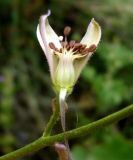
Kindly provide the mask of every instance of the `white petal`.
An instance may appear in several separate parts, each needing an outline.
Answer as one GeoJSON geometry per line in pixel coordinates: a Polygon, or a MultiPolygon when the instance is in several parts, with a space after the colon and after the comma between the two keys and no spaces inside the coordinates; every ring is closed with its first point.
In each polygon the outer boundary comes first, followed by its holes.
{"type": "MultiPolygon", "coordinates": [[[[88,47],[94,44],[97,46],[100,40],[101,36],[101,28],[97,22],[93,19],[92,19],[87,29],[86,33],[80,43],[83,44],[87,45],[87,47],[88,47]]],[[[87,62],[90,58],[93,53],[89,53],[89,54],[81,58],[77,59],[74,60],[74,67],[76,71],[75,72],[76,82],[82,70],[86,64],[87,62]]]]}
{"type": "Polygon", "coordinates": [[[49,14],[50,16],[50,11],[48,11],[48,13],[44,15],[41,16],[40,19],[39,23],[37,27],[37,37],[40,44],[45,54],[50,68],[50,72],[53,78],[53,75],[55,66],[54,62],[55,63],[53,59],[54,57],[53,52],[52,54],[52,50],[49,46],[50,41],[51,42],[55,43],[54,44],[57,48],[61,48],[61,45],[59,41],[59,38],[49,24],[48,19],[49,14]]]}
{"type": "Polygon", "coordinates": [[[93,44],[95,44],[97,46],[100,40],[101,36],[101,28],[98,23],[93,19],[95,18],[93,18],[90,23],[85,34],[80,43],[83,44],[87,45],[87,47],[88,47],[93,44]]]}
{"type": "Polygon", "coordinates": [[[92,54],[91,53],[86,56],[78,59],[76,59],[74,60],[74,64],[75,74],[75,84],[77,80],[80,75],[81,72],[86,64],[90,58],[92,54]]]}
{"type": "Polygon", "coordinates": [[[41,35],[40,36],[39,24],[38,24],[36,33],[37,35],[38,40],[44,52],[47,52],[45,50],[43,41],[41,35]]]}
{"type": "Polygon", "coordinates": [[[59,41],[59,37],[57,35],[54,31],[49,24],[48,19],[49,14],[50,16],[50,10],[46,15],[42,15],[40,18],[39,28],[41,37],[44,44],[44,48],[46,44],[44,43],[50,44],[48,43],[53,42],[57,48],[61,48],[61,45],[59,41]]]}

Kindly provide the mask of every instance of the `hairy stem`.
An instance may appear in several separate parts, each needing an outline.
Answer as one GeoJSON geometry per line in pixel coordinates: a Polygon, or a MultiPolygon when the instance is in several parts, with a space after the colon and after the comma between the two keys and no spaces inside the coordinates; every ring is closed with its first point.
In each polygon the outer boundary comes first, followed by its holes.
{"type": "Polygon", "coordinates": [[[53,113],[51,117],[50,118],[49,122],[48,122],[44,132],[43,135],[44,137],[45,135],[45,137],[50,135],[52,130],[58,119],[60,114],[60,109],[59,105],[58,98],[57,99],[53,99],[52,102],[53,113]]]}
{"type": "MultiPolygon", "coordinates": [[[[106,117],[91,123],[82,127],[77,128],[70,131],[65,132],[65,136],[69,139],[70,139],[87,135],[93,131],[102,127],[104,127],[110,125],[110,124],[118,122],[118,121],[128,117],[132,115],[133,115],[133,104],[121,110],[106,117]]],[[[60,133],[62,134],[53,135],[55,136],[42,137],[36,140],[30,144],[26,145],[26,146],[19,149],[1,157],[0,156],[0,160],[14,160],[18,158],[22,157],[39,150],[40,149],[45,148],[43,147],[49,146],[55,143],[56,142],[63,141],[64,139],[64,133],[60,133]]]]}

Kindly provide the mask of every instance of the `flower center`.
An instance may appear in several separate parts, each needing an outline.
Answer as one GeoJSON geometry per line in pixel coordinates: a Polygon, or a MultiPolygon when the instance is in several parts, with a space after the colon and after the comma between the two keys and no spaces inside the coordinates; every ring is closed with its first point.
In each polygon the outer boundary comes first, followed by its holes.
{"type": "Polygon", "coordinates": [[[51,42],[49,43],[49,47],[55,51],[55,53],[61,54],[61,53],[63,54],[65,49],[66,52],[65,53],[68,51],[68,52],[70,51],[74,54],[76,55],[77,54],[81,57],[93,52],[96,50],[96,45],[94,44],[90,45],[92,46],[87,47],[87,45],[82,44],[73,40],[72,39],[69,43],[67,40],[67,36],[70,34],[71,28],[68,26],[67,25],[64,29],[64,34],[65,38],[64,41],[61,41],[61,46],[62,46],[61,48],[57,48],[53,42],[51,42]]]}

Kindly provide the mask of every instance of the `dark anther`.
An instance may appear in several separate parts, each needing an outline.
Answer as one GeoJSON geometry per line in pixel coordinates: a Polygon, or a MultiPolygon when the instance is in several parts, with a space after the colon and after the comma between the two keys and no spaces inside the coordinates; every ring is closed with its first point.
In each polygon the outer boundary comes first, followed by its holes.
{"type": "Polygon", "coordinates": [[[92,45],[88,48],[85,48],[82,52],[82,54],[86,54],[92,52],[94,52],[96,49],[96,45],[92,44],[94,45],[92,45]]]}
{"type": "Polygon", "coordinates": [[[86,46],[87,45],[83,45],[79,48],[79,52],[83,52],[85,50],[86,46]]]}
{"type": "Polygon", "coordinates": [[[70,34],[71,30],[71,27],[67,26],[64,28],[64,34],[66,37],[70,34]]]}
{"type": "Polygon", "coordinates": [[[77,46],[77,48],[82,46],[83,45],[79,43],[75,43],[74,47],[76,48],[77,46]]]}
{"type": "Polygon", "coordinates": [[[88,48],[89,52],[94,52],[96,50],[96,46],[97,45],[93,44],[88,48]]]}
{"type": "Polygon", "coordinates": [[[66,47],[68,43],[67,41],[62,41],[64,42],[61,42],[62,47],[66,47]]]}
{"type": "Polygon", "coordinates": [[[86,45],[83,45],[79,48],[83,50],[86,48],[86,45]]]}
{"type": "Polygon", "coordinates": [[[75,43],[74,47],[74,51],[77,50],[79,50],[82,45],[83,44],[77,43],[75,43]]]}
{"type": "Polygon", "coordinates": [[[61,51],[57,48],[55,46],[53,42],[50,42],[49,45],[49,47],[55,51],[59,52],[61,51]]]}
{"type": "Polygon", "coordinates": [[[50,42],[49,45],[50,48],[54,50],[56,49],[56,48],[53,42],[50,42]]]}
{"type": "Polygon", "coordinates": [[[60,50],[59,49],[55,47],[55,49],[54,50],[58,52],[60,52],[60,50]]]}
{"type": "Polygon", "coordinates": [[[75,41],[73,40],[72,39],[69,43],[70,48],[73,48],[75,44],[75,41]]]}

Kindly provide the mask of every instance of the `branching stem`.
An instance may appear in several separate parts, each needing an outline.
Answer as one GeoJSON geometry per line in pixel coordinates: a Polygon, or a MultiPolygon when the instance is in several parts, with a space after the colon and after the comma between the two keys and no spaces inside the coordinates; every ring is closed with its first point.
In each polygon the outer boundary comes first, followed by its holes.
{"type": "MultiPolygon", "coordinates": [[[[92,132],[99,128],[107,126],[113,123],[119,122],[118,121],[128,117],[132,115],[133,115],[133,104],[121,110],[106,117],[91,123],[87,125],[85,125],[76,129],[71,130],[66,132],[65,135],[68,139],[70,139],[87,135],[92,132]]],[[[42,137],[36,140],[30,144],[26,145],[26,146],[19,149],[1,157],[0,156],[0,160],[14,160],[18,158],[20,158],[34,152],[47,146],[49,146],[55,143],[56,142],[63,141],[64,139],[64,133],[63,133],[52,136],[42,137]]]]}

